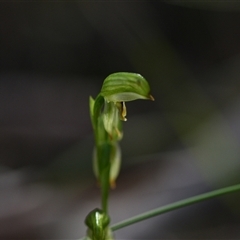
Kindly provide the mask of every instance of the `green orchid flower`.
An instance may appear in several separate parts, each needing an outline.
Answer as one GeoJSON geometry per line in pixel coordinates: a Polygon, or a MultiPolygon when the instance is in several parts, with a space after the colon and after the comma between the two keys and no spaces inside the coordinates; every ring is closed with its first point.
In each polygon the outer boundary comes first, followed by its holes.
{"type": "Polygon", "coordinates": [[[124,72],[114,73],[110,75],[104,80],[100,95],[104,97],[105,101],[104,116],[105,114],[104,121],[104,125],[107,132],[111,135],[117,128],[118,123],[116,119],[126,121],[127,110],[126,107],[125,102],[134,100],[139,99],[144,99],[155,100],[150,93],[150,88],[148,83],[140,74],[124,72]]]}
{"type": "Polygon", "coordinates": [[[141,99],[154,100],[154,99],[150,93],[150,88],[148,82],[140,74],[124,72],[120,72],[118,73],[114,73],[108,76],[104,81],[101,90],[96,99],[90,98],[90,114],[94,132],[95,138],[94,163],[94,172],[99,182],[102,193],[102,209],[107,212],[107,202],[109,187],[115,188],[115,181],[119,173],[121,160],[121,151],[118,142],[123,138],[122,122],[127,120],[126,116],[127,114],[127,110],[125,102],[141,99]]]}
{"type": "Polygon", "coordinates": [[[97,123],[93,121],[98,117],[93,115],[99,115],[100,111],[102,107],[104,108],[102,113],[103,115],[103,122],[105,130],[107,131],[110,137],[114,138],[114,140],[119,140],[122,138],[122,134],[121,125],[119,120],[126,121],[127,110],[126,107],[125,102],[134,100],[138,99],[142,99],[155,100],[150,93],[150,88],[148,82],[140,74],[124,72],[110,74],[104,81],[101,90],[95,102],[92,97],[90,100],[90,108],[91,118],[94,126],[97,123]]]}

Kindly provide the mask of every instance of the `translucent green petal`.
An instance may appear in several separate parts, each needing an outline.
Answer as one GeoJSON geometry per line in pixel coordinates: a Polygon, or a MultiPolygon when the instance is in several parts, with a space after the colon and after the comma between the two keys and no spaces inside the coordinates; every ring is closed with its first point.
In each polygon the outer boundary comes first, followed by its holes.
{"type": "Polygon", "coordinates": [[[124,72],[120,72],[118,73],[114,73],[110,75],[104,80],[102,88],[100,93],[107,101],[118,102],[123,102],[130,101],[138,99],[148,99],[153,100],[153,98],[150,94],[150,88],[148,83],[140,74],[124,72]]]}
{"type": "Polygon", "coordinates": [[[106,130],[113,141],[117,141],[121,140],[123,134],[122,133],[121,129],[120,114],[118,108],[115,103],[111,102],[105,102],[102,117],[103,122],[105,130],[106,130]]]}
{"type": "MultiPolygon", "coordinates": [[[[111,188],[115,188],[115,182],[119,174],[121,163],[121,150],[118,142],[116,141],[114,142],[113,142],[111,146],[110,162],[110,166],[109,183],[111,187],[111,188]]],[[[100,180],[100,173],[102,172],[101,169],[98,168],[101,167],[101,164],[99,164],[97,154],[96,148],[94,148],[93,153],[93,170],[95,175],[99,182],[100,180]]]]}

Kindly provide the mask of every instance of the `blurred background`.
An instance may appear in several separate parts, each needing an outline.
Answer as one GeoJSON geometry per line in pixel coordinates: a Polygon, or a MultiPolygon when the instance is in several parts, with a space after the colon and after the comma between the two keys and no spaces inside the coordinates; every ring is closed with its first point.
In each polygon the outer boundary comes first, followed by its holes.
{"type": "MultiPolygon", "coordinates": [[[[217,1],[125,1],[121,2],[109,1],[41,2],[1,1],[0,6],[0,208],[0,239],[77,239],[85,235],[84,219],[88,212],[100,205],[100,192],[92,172],[93,135],[89,115],[88,99],[91,94],[94,98],[100,90],[103,81],[110,73],[124,71],[141,73],[149,82],[156,102],[136,101],[127,104],[128,120],[124,125],[124,137],[121,143],[123,154],[123,165],[116,189],[111,192],[110,203],[111,218],[114,223],[159,206],[222,187],[239,183],[240,177],[240,8],[239,2],[217,1]]],[[[236,193],[168,213],[128,227],[116,232],[116,239],[240,239],[240,194],[236,193]]]]}

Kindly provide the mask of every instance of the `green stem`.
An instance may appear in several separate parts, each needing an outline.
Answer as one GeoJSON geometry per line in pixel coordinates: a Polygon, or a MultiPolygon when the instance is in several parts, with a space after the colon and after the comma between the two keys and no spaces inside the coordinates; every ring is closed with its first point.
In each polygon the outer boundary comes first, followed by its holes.
{"type": "Polygon", "coordinates": [[[240,190],[240,184],[239,184],[223,188],[206,193],[191,197],[184,200],[178,201],[174,203],[161,207],[155,209],[136,216],[123,221],[111,226],[112,231],[115,231],[122,228],[130,225],[156,216],[170,211],[200,202],[206,200],[226,194],[234,192],[240,190]]]}
{"type": "Polygon", "coordinates": [[[108,202],[110,183],[109,185],[110,166],[111,162],[110,164],[111,145],[106,141],[106,143],[103,144],[97,148],[98,152],[98,165],[100,181],[101,192],[102,200],[102,210],[106,213],[108,213],[108,202]]]}
{"type": "Polygon", "coordinates": [[[101,200],[102,210],[107,213],[108,211],[109,186],[110,165],[111,166],[110,160],[111,150],[111,146],[109,143],[109,138],[108,134],[104,128],[103,121],[101,116],[101,112],[104,105],[104,98],[99,94],[96,99],[92,110],[90,106],[90,108],[92,116],[91,117],[92,122],[95,136],[95,143],[97,151],[97,168],[99,172],[99,178],[101,190],[101,194],[102,202],[101,200]]]}

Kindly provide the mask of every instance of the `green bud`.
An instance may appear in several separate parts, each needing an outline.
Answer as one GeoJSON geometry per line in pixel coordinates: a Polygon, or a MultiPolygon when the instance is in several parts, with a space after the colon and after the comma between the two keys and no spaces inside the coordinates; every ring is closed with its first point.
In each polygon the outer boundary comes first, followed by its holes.
{"type": "Polygon", "coordinates": [[[109,238],[110,233],[109,231],[109,227],[110,219],[108,215],[103,211],[97,208],[93,210],[86,216],[85,223],[86,224],[88,228],[87,235],[91,240],[108,240],[113,238],[109,238]]]}

